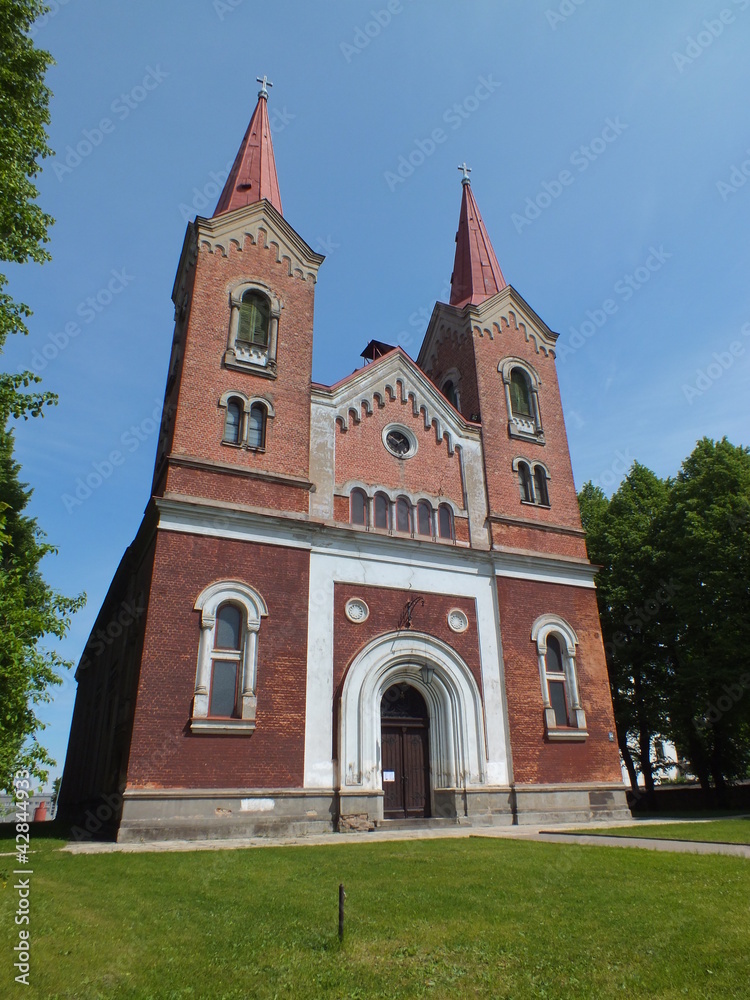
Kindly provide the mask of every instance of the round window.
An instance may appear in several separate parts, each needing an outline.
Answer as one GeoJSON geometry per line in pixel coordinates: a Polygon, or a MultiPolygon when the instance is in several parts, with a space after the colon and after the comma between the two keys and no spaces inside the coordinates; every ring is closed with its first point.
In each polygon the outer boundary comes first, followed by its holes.
{"type": "Polygon", "coordinates": [[[416,453],[417,447],[417,442],[415,437],[411,431],[401,426],[390,425],[383,430],[383,441],[385,446],[389,452],[400,459],[404,459],[412,457],[416,453]]]}

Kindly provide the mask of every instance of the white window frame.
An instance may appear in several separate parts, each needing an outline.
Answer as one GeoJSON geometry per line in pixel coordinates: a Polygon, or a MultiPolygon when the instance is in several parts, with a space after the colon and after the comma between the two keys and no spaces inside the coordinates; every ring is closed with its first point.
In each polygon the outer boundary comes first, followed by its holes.
{"type": "Polygon", "coordinates": [[[277,364],[278,328],[282,305],[281,301],[266,284],[255,280],[243,279],[229,290],[230,317],[227,348],[224,357],[225,367],[247,371],[269,378],[277,378],[277,364]],[[257,293],[268,299],[270,310],[268,346],[266,348],[238,346],[237,341],[240,311],[243,295],[249,291],[257,293]]]}
{"type": "Polygon", "coordinates": [[[548,614],[539,616],[532,627],[531,640],[536,644],[546,732],[548,739],[555,741],[570,740],[582,740],[587,738],[586,721],[585,713],[581,705],[577,675],[576,658],[578,640],[574,629],[560,616],[548,614]],[[549,696],[549,684],[546,660],[547,648],[547,640],[551,634],[558,639],[562,653],[566,700],[569,724],[566,728],[558,726],[549,696]]]}
{"type": "Polygon", "coordinates": [[[508,419],[508,430],[510,438],[518,438],[524,440],[532,440],[541,444],[545,444],[538,394],[538,390],[541,385],[541,380],[537,372],[524,360],[514,357],[509,357],[499,362],[498,371],[501,375],[504,386],[508,419]],[[529,382],[530,398],[532,414],[530,418],[513,415],[510,388],[512,370],[519,367],[525,374],[529,382]]]}
{"type": "Polygon", "coordinates": [[[250,586],[239,581],[216,581],[203,590],[195,602],[194,609],[200,612],[200,635],[193,705],[190,727],[193,733],[251,733],[255,728],[257,698],[256,694],[258,638],[262,618],[268,615],[267,606],[262,596],[250,586]],[[228,603],[239,606],[244,614],[238,702],[239,717],[231,719],[210,718],[209,703],[212,663],[214,656],[216,617],[219,607],[228,603]]]}
{"type": "Polygon", "coordinates": [[[520,471],[519,467],[521,463],[526,464],[529,470],[531,481],[531,500],[520,499],[521,504],[529,506],[532,505],[540,507],[544,509],[551,509],[551,502],[549,496],[549,485],[551,478],[547,466],[543,463],[529,459],[524,456],[516,456],[512,462],[512,468],[517,480],[520,480],[520,471]],[[537,488],[535,478],[535,474],[537,467],[541,468],[544,474],[546,480],[547,494],[547,502],[543,503],[537,495],[537,488]]]}
{"type": "Polygon", "coordinates": [[[275,411],[270,401],[264,397],[257,396],[249,397],[243,392],[236,390],[227,390],[220,398],[218,405],[224,412],[222,419],[222,444],[235,448],[239,447],[255,452],[263,452],[267,449],[270,421],[275,417],[275,411]],[[251,446],[248,442],[249,417],[252,406],[256,404],[262,406],[265,412],[264,443],[262,447],[251,446]],[[225,434],[226,430],[226,413],[228,402],[233,399],[239,401],[243,408],[239,443],[234,443],[226,440],[225,434]]]}

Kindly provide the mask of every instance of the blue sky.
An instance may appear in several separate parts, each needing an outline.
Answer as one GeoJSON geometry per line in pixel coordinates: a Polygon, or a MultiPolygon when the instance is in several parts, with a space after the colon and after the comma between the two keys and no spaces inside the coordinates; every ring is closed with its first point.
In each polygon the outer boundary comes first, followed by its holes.
{"type": "MultiPolygon", "coordinates": [[[[213,212],[218,178],[232,160],[256,102],[258,74],[273,81],[269,105],[285,217],[313,248],[326,255],[316,292],[314,379],[331,383],[360,365],[359,353],[370,338],[399,343],[415,357],[431,310],[450,277],[460,200],[459,162],[468,162],[476,196],[506,278],[560,337],[558,366],[576,483],[594,480],[610,493],[635,458],[661,475],[673,475],[702,435],[750,445],[747,398],[750,391],[750,104],[750,0],[635,0],[605,4],[590,0],[374,0],[282,0],[150,0],[51,0],[53,11],[37,29],[34,40],[53,53],[50,143],[58,156],[43,163],[40,204],[55,217],[48,265],[10,268],[11,294],[31,305],[30,336],[6,345],[5,369],[35,367],[61,401],[46,417],[16,427],[17,456],[34,491],[31,509],[60,553],[44,562],[45,577],[65,594],[86,590],[89,599],[62,645],[63,654],[77,661],[120,557],[133,538],[147,503],[173,325],[170,295],[188,216],[213,212]],[[64,499],[114,451],[124,458],[79,505],[64,499]]],[[[42,714],[50,722],[44,740],[62,767],[76,687],[70,675],[42,714]]]]}

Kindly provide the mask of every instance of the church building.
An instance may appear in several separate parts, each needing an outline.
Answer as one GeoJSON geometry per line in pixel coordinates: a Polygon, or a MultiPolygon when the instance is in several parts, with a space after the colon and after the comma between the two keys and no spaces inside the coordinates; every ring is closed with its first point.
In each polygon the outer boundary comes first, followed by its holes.
{"type": "Polygon", "coordinates": [[[486,826],[628,817],[591,566],[581,526],[555,368],[555,335],[503,276],[464,166],[450,301],[436,303],[416,362],[400,348],[373,340],[363,348],[364,366],[330,386],[312,381],[313,305],[322,259],[284,217],[273,152],[264,77],[255,110],[213,215],[189,222],[174,284],[175,328],[150,502],[138,533],[119,566],[76,674],[78,689],[58,812],[86,831],[108,826],[119,840],[293,835],[414,824],[486,826]]]}

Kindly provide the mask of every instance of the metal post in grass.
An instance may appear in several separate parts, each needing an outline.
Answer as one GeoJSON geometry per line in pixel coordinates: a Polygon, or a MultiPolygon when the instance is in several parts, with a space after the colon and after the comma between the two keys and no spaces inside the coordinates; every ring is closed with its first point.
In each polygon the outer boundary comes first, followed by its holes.
{"type": "Polygon", "coordinates": [[[346,896],[343,884],[339,884],[339,920],[338,931],[339,941],[343,943],[344,933],[344,903],[346,896]]]}

